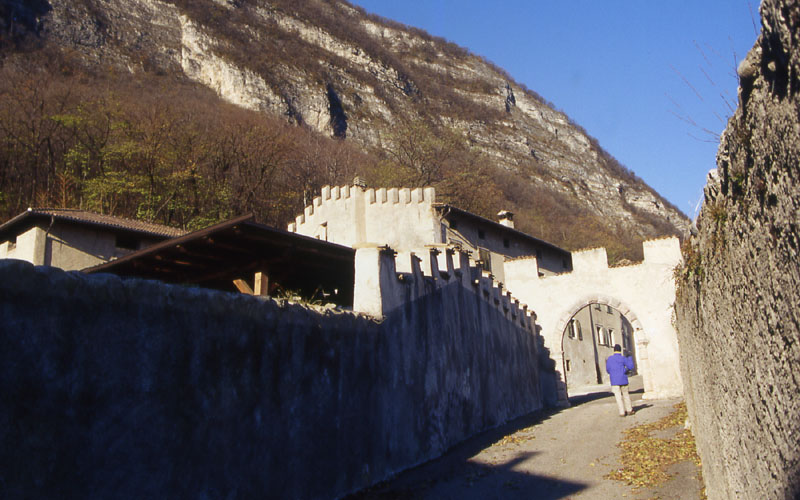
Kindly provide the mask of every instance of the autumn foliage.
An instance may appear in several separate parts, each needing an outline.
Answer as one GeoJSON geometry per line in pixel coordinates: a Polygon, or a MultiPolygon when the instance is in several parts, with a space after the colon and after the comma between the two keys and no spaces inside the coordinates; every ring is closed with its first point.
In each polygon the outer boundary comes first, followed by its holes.
{"type": "Polygon", "coordinates": [[[250,211],[263,222],[280,226],[300,212],[311,196],[325,184],[350,183],[355,172],[366,162],[366,155],[340,141],[328,139],[270,116],[247,111],[223,102],[206,89],[165,78],[147,77],[131,81],[114,75],[101,77],[79,73],[54,73],[43,68],[7,60],[0,70],[0,213],[6,219],[30,206],[75,207],[192,229],[250,211]]]}
{"type": "MultiPolygon", "coordinates": [[[[0,217],[5,220],[33,206],[81,208],[107,214],[136,218],[191,230],[252,211],[260,222],[284,228],[325,185],[348,185],[357,174],[372,187],[437,187],[437,199],[492,219],[499,210],[515,211],[518,229],[569,249],[605,245],[612,260],[641,258],[637,238],[590,213],[576,201],[547,187],[549,171],[533,157],[520,163],[514,173],[501,168],[464,136],[450,127],[451,116],[494,116],[452,97],[447,83],[417,73],[408,98],[433,102],[436,94],[449,104],[448,113],[422,107],[396,114],[392,129],[379,135],[380,143],[370,146],[323,136],[296,119],[243,109],[225,102],[208,89],[176,75],[142,66],[143,71],[127,72],[115,65],[104,69],[84,64],[79,54],[46,44],[32,36],[5,40],[6,47],[0,54],[0,217]]],[[[224,30],[230,20],[221,17],[202,20],[225,35],[234,37],[234,30],[224,30]]],[[[402,70],[402,62],[384,49],[372,47],[373,53],[402,70]]],[[[216,9],[197,9],[175,0],[189,15],[215,16],[216,9]]],[[[333,15],[318,6],[305,17],[333,15]]],[[[340,33],[364,44],[358,33],[340,33]]],[[[280,39],[285,46],[302,42],[280,39]]]]}

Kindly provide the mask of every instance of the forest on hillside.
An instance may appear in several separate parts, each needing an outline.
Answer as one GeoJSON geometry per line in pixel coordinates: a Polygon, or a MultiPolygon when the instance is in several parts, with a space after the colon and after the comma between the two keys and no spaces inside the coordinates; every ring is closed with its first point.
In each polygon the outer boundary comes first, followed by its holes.
{"type": "Polygon", "coordinates": [[[478,154],[471,153],[463,139],[420,122],[399,123],[395,149],[367,153],[345,141],[323,137],[314,131],[270,115],[254,112],[223,102],[210,91],[190,83],[156,76],[133,80],[115,75],[89,75],[60,61],[58,68],[30,65],[31,57],[45,57],[39,52],[16,61],[6,60],[0,70],[0,212],[5,219],[33,206],[79,208],[190,229],[195,229],[244,213],[254,213],[260,221],[281,227],[298,215],[323,186],[349,184],[357,174],[374,186],[437,186],[441,199],[486,215],[491,208],[482,194],[487,193],[478,154]]]}
{"type": "MultiPolygon", "coordinates": [[[[522,183],[518,172],[502,168],[448,123],[454,116],[479,115],[487,121],[498,118],[449,90],[452,83],[416,73],[407,94],[411,102],[423,102],[414,112],[398,113],[380,145],[366,147],[348,139],[325,137],[295,118],[244,109],[223,101],[211,90],[145,60],[141,71],[131,72],[114,65],[87,64],[85,56],[74,49],[53,44],[36,34],[35,19],[8,24],[0,37],[0,217],[4,221],[30,207],[78,208],[194,230],[244,213],[253,213],[260,222],[282,228],[299,214],[324,185],[346,185],[359,175],[371,187],[436,187],[437,199],[494,220],[499,209],[515,211],[518,229],[568,249],[605,245],[612,261],[641,258],[640,237],[592,213],[580,201],[548,188],[545,182],[531,182],[553,176],[533,159],[518,167],[531,176],[522,183]],[[446,103],[445,108],[431,107],[432,102],[446,103]]],[[[377,46],[357,30],[336,30],[333,16],[325,7],[293,7],[291,2],[278,2],[282,9],[300,9],[302,15],[360,43],[401,70],[405,67],[400,57],[377,46]]],[[[185,12],[219,31],[218,35],[234,38],[233,19],[224,17],[212,7],[197,8],[192,2],[174,0],[185,12]]],[[[666,220],[628,206],[638,219],[663,235],[676,231],[666,220]]],[[[642,183],[594,143],[604,167],[633,182],[642,183]]],[[[275,50],[303,53],[314,50],[276,32],[275,50]]],[[[102,29],[104,13],[90,9],[102,29]]],[[[439,41],[449,49],[463,55],[464,49],[439,41]]],[[[236,52],[228,56],[245,60],[244,54],[236,52]]],[[[87,9],[95,3],[83,1],[87,9]]]]}

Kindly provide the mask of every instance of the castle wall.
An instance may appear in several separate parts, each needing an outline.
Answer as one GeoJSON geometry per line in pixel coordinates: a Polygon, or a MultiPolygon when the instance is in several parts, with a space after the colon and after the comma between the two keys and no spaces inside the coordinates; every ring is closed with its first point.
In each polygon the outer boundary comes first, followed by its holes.
{"type": "Polygon", "coordinates": [[[540,356],[531,316],[461,256],[452,259],[406,254],[411,273],[398,273],[389,251],[369,247],[356,253],[360,268],[373,267],[358,276],[360,289],[378,286],[380,321],[365,315],[304,306],[266,298],[103,275],[86,275],[9,260],[0,262],[0,392],[0,497],[195,498],[336,498],[435,457],[466,437],[541,407],[538,369],[540,356]]]}
{"type": "Polygon", "coordinates": [[[442,242],[442,227],[431,205],[435,202],[435,188],[419,188],[363,189],[356,186],[326,187],[321,192],[295,221],[288,226],[289,231],[352,247],[364,243],[374,243],[387,244],[394,248],[412,248],[442,242]]]}
{"type": "MultiPolygon", "coordinates": [[[[587,304],[602,304],[611,306],[630,319],[634,330],[638,367],[644,378],[645,398],[677,397],[682,394],[678,345],[672,317],[675,294],[674,269],[682,261],[677,238],[669,238],[643,242],[644,262],[630,266],[609,268],[604,248],[573,252],[572,256],[573,272],[538,278],[535,259],[519,259],[506,262],[505,272],[508,289],[523,302],[535,307],[537,312],[537,323],[541,325],[545,345],[551,352],[558,371],[563,378],[563,362],[562,337],[566,324],[575,313],[587,304]]],[[[567,404],[567,396],[562,377],[560,404],[567,404]]]]}

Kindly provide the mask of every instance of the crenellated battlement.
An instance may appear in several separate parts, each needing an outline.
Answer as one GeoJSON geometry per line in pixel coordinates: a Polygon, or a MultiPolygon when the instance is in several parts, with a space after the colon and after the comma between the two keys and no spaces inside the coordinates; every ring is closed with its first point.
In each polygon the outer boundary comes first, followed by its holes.
{"type": "Polygon", "coordinates": [[[535,313],[505,290],[504,285],[483,269],[467,253],[446,245],[429,245],[423,248],[397,252],[386,246],[369,245],[357,247],[356,260],[355,310],[382,318],[393,310],[433,293],[449,294],[444,300],[454,299],[466,289],[480,299],[485,305],[499,311],[504,318],[529,331],[535,332],[535,313]]]}
{"type": "Polygon", "coordinates": [[[291,232],[301,233],[306,226],[336,213],[343,208],[348,208],[348,201],[363,201],[365,206],[374,205],[392,205],[391,209],[398,209],[397,205],[418,205],[423,204],[429,206],[435,202],[435,191],[434,187],[418,188],[381,188],[375,189],[349,185],[347,186],[324,186],[321,190],[321,195],[313,198],[312,203],[304,208],[303,214],[297,216],[295,222],[289,224],[287,229],[291,232]]]}
{"type": "Polygon", "coordinates": [[[608,263],[607,251],[604,247],[590,248],[578,250],[571,253],[573,271],[549,276],[538,276],[537,270],[538,266],[535,257],[517,259],[506,261],[505,266],[506,275],[511,273],[526,280],[535,279],[540,279],[544,280],[568,276],[573,274],[598,273],[650,266],[677,265],[681,260],[680,243],[676,237],[663,237],[642,242],[644,259],[640,262],[636,262],[625,265],[610,267],[608,263]]]}
{"type": "Polygon", "coordinates": [[[400,249],[420,247],[426,244],[442,242],[441,225],[434,212],[435,188],[388,188],[368,189],[358,186],[324,186],[321,191],[287,229],[292,232],[352,247],[366,243],[385,245],[400,249]]]}

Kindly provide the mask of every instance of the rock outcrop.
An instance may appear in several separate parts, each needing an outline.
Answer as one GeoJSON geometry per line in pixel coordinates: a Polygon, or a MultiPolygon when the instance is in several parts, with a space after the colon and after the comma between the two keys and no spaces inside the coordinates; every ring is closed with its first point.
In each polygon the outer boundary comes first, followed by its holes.
{"type": "MultiPolygon", "coordinates": [[[[41,37],[85,58],[88,63],[104,70],[111,66],[135,76],[145,71],[174,75],[213,89],[222,98],[245,108],[282,115],[332,137],[345,138],[368,148],[388,143],[397,118],[416,120],[434,118],[464,137],[496,166],[519,177],[520,185],[550,192],[560,199],[575,200],[575,206],[606,227],[643,238],[679,233],[686,227],[686,217],[618,163],[580,128],[534,93],[513,81],[500,69],[461,48],[417,30],[369,15],[343,1],[323,2],[196,0],[50,0],[48,10],[32,15],[41,37]]],[[[15,3],[14,14],[24,8],[15,3]]]]}
{"type": "Polygon", "coordinates": [[[786,0],[764,0],[761,7],[762,31],[753,49],[739,67],[740,85],[739,108],[729,122],[718,153],[718,170],[709,175],[704,206],[698,220],[698,234],[684,247],[685,266],[681,269],[676,310],[686,398],[710,499],[787,499],[800,497],[800,337],[800,167],[800,3],[786,0]]]}

